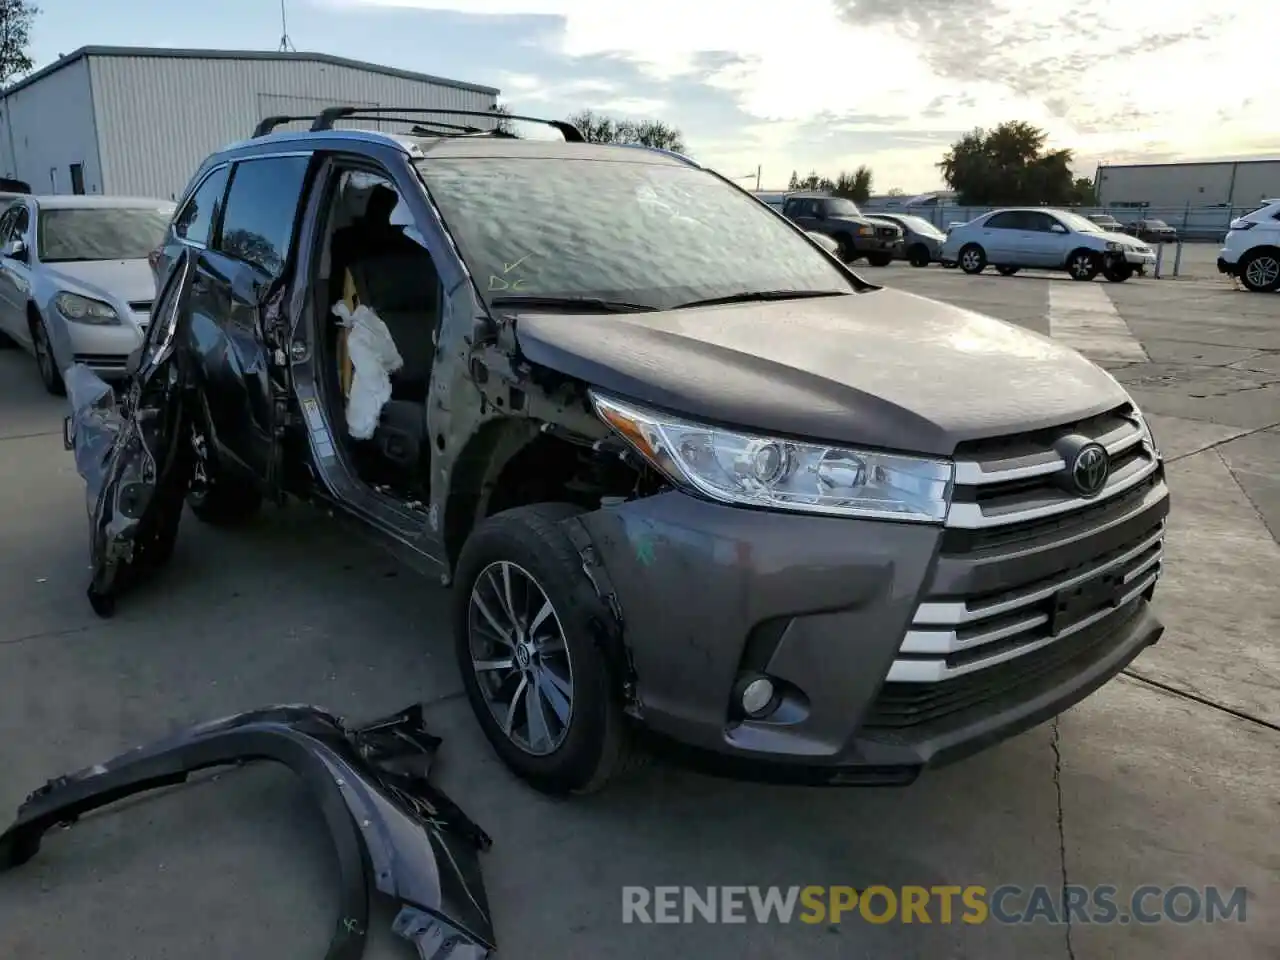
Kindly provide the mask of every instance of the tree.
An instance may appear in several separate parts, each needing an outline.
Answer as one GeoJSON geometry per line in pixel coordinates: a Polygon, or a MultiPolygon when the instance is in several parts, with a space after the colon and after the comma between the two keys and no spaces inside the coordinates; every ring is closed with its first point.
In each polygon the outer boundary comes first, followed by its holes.
{"type": "Polygon", "coordinates": [[[512,112],[510,108],[507,104],[499,102],[492,108],[494,113],[499,114],[499,119],[495,122],[494,131],[505,136],[519,137],[519,135],[510,119],[512,112]]]}
{"type": "Polygon", "coordinates": [[[904,189],[897,187],[893,187],[888,190],[886,195],[890,197],[903,197],[907,195],[904,189]]]}
{"type": "Polygon", "coordinates": [[[834,192],[836,184],[828,178],[819,176],[816,171],[811,171],[806,177],[800,178],[794,170],[788,185],[788,191],[827,192],[834,192]]]}
{"type": "Polygon", "coordinates": [[[661,121],[655,120],[618,120],[584,109],[566,119],[581,131],[586,142],[602,143],[637,144],[682,153],[685,149],[683,137],[679,130],[661,121]]]}
{"type": "Polygon", "coordinates": [[[40,8],[23,0],[0,0],[0,84],[6,84],[12,78],[33,69],[33,62],[27,53],[30,28],[40,8]]]}
{"type": "Polygon", "coordinates": [[[1046,132],[1022,120],[1003,123],[989,131],[977,128],[958,139],[937,165],[949,186],[958,193],[961,205],[1052,204],[1070,204],[1076,192],[1070,169],[1072,151],[1068,149],[1045,151],[1046,132]]]}
{"type": "Polygon", "coordinates": [[[1088,178],[1077,178],[1074,182],[1073,188],[1074,196],[1073,202],[1082,206],[1098,206],[1098,198],[1093,181],[1088,178]]]}
{"type": "Polygon", "coordinates": [[[844,197],[858,203],[865,203],[870,197],[873,178],[872,171],[865,165],[861,165],[853,173],[841,172],[836,179],[832,192],[837,196],[844,197]]]}

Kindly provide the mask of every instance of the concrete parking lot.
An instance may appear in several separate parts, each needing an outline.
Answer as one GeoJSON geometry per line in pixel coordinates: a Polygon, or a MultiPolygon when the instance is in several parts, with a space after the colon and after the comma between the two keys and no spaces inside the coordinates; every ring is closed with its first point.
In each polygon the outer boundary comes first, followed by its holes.
{"type": "MultiPolygon", "coordinates": [[[[443,738],[438,781],[496,840],[483,862],[503,958],[654,958],[1068,958],[1275,957],[1280,940],[1280,598],[1280,297],[1249,295],[1216,278],[1086,285],[1026,272],[1012,278],[897,266],[864,272],[869,278],[1009,320],[1073,344],[1110,367],[1148,413],[1167,460],[1174,503],[1158,609],[1169,630],[1126,674],[1060,718],[963,763],[924,776],[910,789],[808,790],[743,785],[658,766],[596,798],[556,803],[525,788],[496,763],[471,719],[451,657],[443,595],[301,506],[268,513],[249,530],[227,534],[186,520],[172,565],[155,585],[130,597],[113,621],[97,620],[84,597],[88,547],[83,487],[60,440],[61,404],[42,393],[29,357],[0,351],[0,726],[5,730],[0,818],[48,778],[98,761],[185,724],[275,702],[313,702],[358,720],[424,699],[443,738]],[[1045,885],[1056,891],[1064,884],[1248,887],[1245,922],[1063,925],[873,924],[855,917],[839,925],[622,925],[623,885],[1045,885]]],[[[335,872],[321,820],[287,772],[247,767],[106,812],[50,838],[33,862],[0,876],[0,956],[33,960],[321,956],[333,922],[335,872]]],[[[409,957],[383,917],[366,956],[409,957]]]]}

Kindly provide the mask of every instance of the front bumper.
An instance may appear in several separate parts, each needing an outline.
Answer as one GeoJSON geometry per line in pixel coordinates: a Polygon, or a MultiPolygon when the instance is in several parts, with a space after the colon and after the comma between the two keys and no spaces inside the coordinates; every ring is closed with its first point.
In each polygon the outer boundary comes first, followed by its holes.
{"type": "MultiPolygon", "coordinates": [[[[925,766],[948,762],[1030,727],[1074,704],[1110,678],[1159,637],[1163,628],[1149,608],[1168,497],[1161,469],[1108,505],[1106,516],[1068,517],[1052,529],[1006,547],[957,547],[957,531],[924,525],[789,515],[732,508],[672,492],[596,511],[581,518],[617,606],[634,673],[636,711],[650,732],[711,772],[727,772],[756,779],[835,784],[909,782],[925,766]],[[1118,604],[1054,637],[1026,634],[1023,647],[974,666],[972,650],[993,651],[1014,641],[986,644],[1000,630],[1022,629],[1010,619],[1003,627],[984,613],[971,613],[953,628],[926,628],[920,622],[969,597],[987,598],[1021,592],[1081,570],[1088,581],[1105,558],[1126,550],[1147,565],[1118,604]],[[736,713],[736,684],[757,673],[769,676],[780,691],[780,705],[768,720],[749,720],[736,713]],[[957,645],[974,644],[945,658],[912,653],[949,635],[957,645]]],[[[1023,617],[1058,600],[1055,592],[1022,609],[1023,617]]]]}
{"type": "Polygon", "coordinates": [[[142,344],[145,328],[142,322],[146,317],[142,317],[137,321],[128,318],[117,325],[104,326],[62,322],[67,337],[61,345],[55,340],[55,355],[61,371],[75,363],[84,364],[105,380],[121,379],[126,376],[129,357],[142,344]]]}
{"type": "Polygon", "coordinates": [[[1130,266],[1143,269],[1154,266],[1156,262],[1156,255],[1152,252],[1146,252],[1126,251],[1124,255],[1124,259],[1130,266]]]}
{"type": "Polygon", "coordinates": [[[880,253],[892,256],[901,256],[902,241],[898,239],[886,238],[875,236],[854,235],[853,240],[854,251],[859,254],[880,253]]]}

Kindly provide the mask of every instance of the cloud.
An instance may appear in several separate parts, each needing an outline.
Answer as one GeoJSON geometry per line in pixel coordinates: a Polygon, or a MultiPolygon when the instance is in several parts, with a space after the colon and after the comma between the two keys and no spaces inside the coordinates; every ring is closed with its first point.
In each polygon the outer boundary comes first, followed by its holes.
{"type": "Polygon", "coordinates": [[[536,86],[501,83],[508,99],[549,103],[565,101],[618,112],[669,111],[662,118],[683,127],[694,153],[728,165],[821,166],[826,170],[867,162],[888,169],[878,183],[921,189],[937,183],[936,161],[942,149],[928,147],[928,138],[1011,119],[1024,119],[1048,130],[1052,145],[1072,147],[1080,158],[1177,151],[1228,154],[1272,149],[1274,121],[1261,106],[1280,98],[1280,76],[1257,51],[1256,24],[1272,22],[1276,0],[1167,0],[1155,8],[1100,0],[797,0],[745,3],[738,0],[648,0],[643,4],[602,3],[598,0],[327,0],[344,5],[444,11],[482,17],[537,17],[537,42],[561,67],[539,67],[536,86]],[[635,81],[612,90],[568,89],[565,78],[582,64],[608,62],[627,67],[635,81]],[[720,99],[720,116],[736,122],[733,132],[702,133],[707,113],[698,114],[698,127],[687,120],[692,91],[720,99]],[[819,119],[843,133],[904,133],[913,140],[858,141],[857,152],[836,153],[850,143],[807,125],[819,119]]]}

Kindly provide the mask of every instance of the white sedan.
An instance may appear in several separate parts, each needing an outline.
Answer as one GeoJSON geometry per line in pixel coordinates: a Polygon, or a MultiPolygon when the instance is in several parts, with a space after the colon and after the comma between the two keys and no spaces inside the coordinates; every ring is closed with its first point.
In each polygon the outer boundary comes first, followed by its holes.
{"type": "Polygon", "coordinates": [[[141,344],[155,294],[155,282],[147,257],[158,247],[174,208],[172,201],[78,196],[28,196],[11,201],[0,214],[0,339],[8,338],[32,353],[46,390],[58,396],[66,391],[62,373],[74,363],[83,363],[105,379],[124,377],[130,354],[141,344]]]}
{"type": "Polygon", "coordinates": [[[1100,273],[1112,282],[1122,282],[1154,265],[1157,257],[1147,244],[1128,235],[1106,231],[1088,219],[1067,210],[1045,208],[1008,208],[995,211],[953,228],[948,235],[942,251],[942,260],[957,262],[966,273],[979,274],[990,264],[1002,275],[1011,275],[1024,268],[1067,271],[1074,280],[1091,281],[1100,273]]]}

